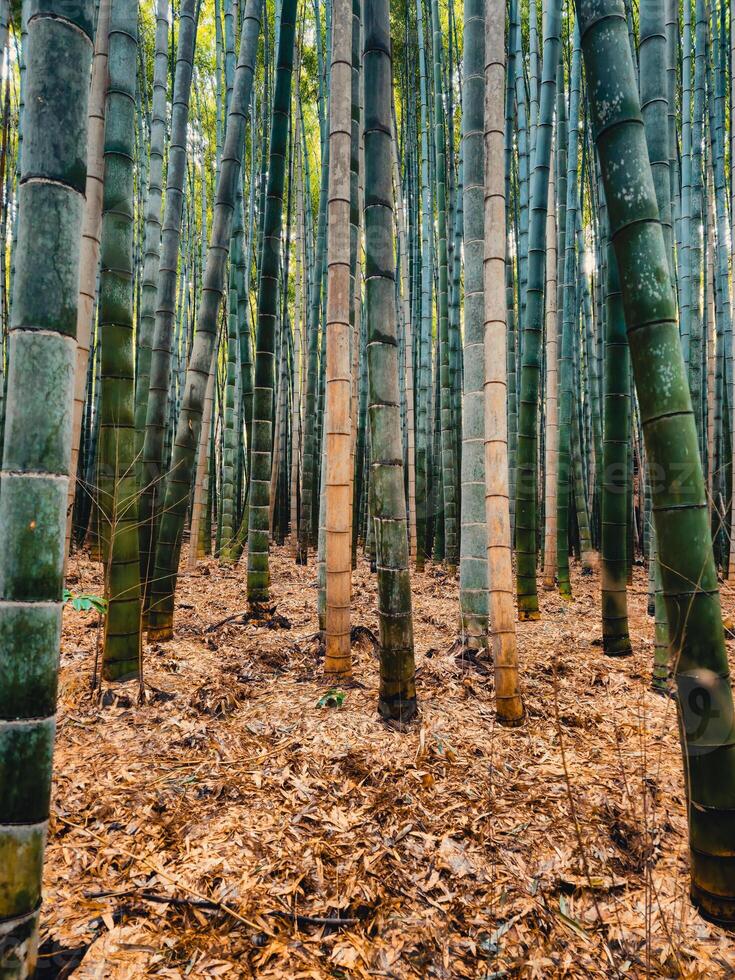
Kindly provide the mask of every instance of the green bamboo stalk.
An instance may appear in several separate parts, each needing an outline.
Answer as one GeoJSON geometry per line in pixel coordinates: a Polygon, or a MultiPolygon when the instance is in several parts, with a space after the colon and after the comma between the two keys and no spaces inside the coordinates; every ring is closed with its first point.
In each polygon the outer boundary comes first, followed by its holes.
{"type": "Polygon", "coordinates": [[[432,303],[432,289],[433,285],[431,248],[432,236],[431,200],[429,186],[429,162],[430,150],[427,82],[426,49],[424,34],[423,0],[416,0],[416,11],[419,79],[421,144],[420,155],[421,247],[421,308],[421,327],[419,341],[420,354],[417,408],[417,438],[416,461],[417,532],[416,569],[423,570],[428,551],[427,538],[429,519],[427,503],[429,498],[430,470],[429,432],[430,422],[432,303]]]}
{"type": "Polygon", "coordinates": [[[109,76],[105,130],[105,167],[102,228],[99,316],[102,351],[102,379],[99,445],[99,491],[100,523],[105,571],[105,592],[108,602],[104,633],[103,676],[114,681],[137,675],[140,666],[141,638],[140,575],[138,539],[138,491],[135,422],[133,287],[134,185],[133,155],[136,105],[135,68],[138,54],[137,5],[130,0],[118,0],[111,10],[109,45],[109,76]]]}
{"type": "Polygon", "coordinates": [[[275,341],[277,313],[283,201],[294,54],[296,0],[283,0],[278,47],[275,90],[272,113],[267,192],[263,230],[263,245],[259,284],[253,404],[253,416],[249,506],[248,557],[248,603],[253,604],[267,602],[269,595],[269,516],[272,449],[272,427],[275,341]]]}
{"type": "Polygon", "coordinates": [[[690,277],[690,337],[689,382],[700,449],[703,452],[702,369],[703,335],[702,286],[703,171],[702,150],[703,141],[705,73],[705,52],[707,29],[704,4],[704,0],[695,0],[695,56],[694,95],[692,119],[691,190],[689,269],[690,277]]]}
{"type": "Polygon", "coordinates": [[[236,530],[235,517],[235,453],[236,449],[235,410],[236,366],[239,360],[238,343],[238,297],[235,264],[231,261],[228,294],[227,329],[227,346],[226,350],[222,464],[223,468],[221,503],[222,522],[219,555],[223,562],[228,563],[232,562],[232,547],[236,530]]]}
{"type": "Polygon", "coordinates": [[[244,138],[257,51],[262,0],[247,0],[242,27],[239,58],[236,70],[216,193],[212,229],[203,281],[203,292],[190,356],[181,408],[177,425],[170,470],[167,478],[151,593],[148,634],[150,639],[164,640],[172,638],[174,598],[185,518],[201,432],[205,397],[215,349],[219,309],[224,288],[234,208],[240,177],[244,138]]]}
{"type": "Polygon", "coordinates": [[[18,192],[18,243],[8,345],[7,410],[0,484],[0,649],[3,667],[0,676],[0,970],[3,980],[20,980],[35,974],[43,864],[50,802],[61,613],[76,348],[80,245],[86,176],[88,94],[94,31],[94,6],[89,2],[38,1],[27,7],[25,139],[18,192]]]}
{"type": "Polygon", "coordinates": [[[628,548],[627,527],[630,493],[628,481],[628,446],[631,438],[630,387],[630,367],[625,317],[615,250],[611,241],[608,248],[606,300],[607,304],[605,351],[604,416],[601,557],[603,649],[608,656],[628,656],[632,652],[628,628],[627,587],[628,548]]]}
{"type": "Polygon", "coordinates": [[[691,0],[683,0],[682,67],[681,117],[682,121],[681,140],[681,171],[680,248],[677,249],[679,294],[679,319],[683,357],[688,370],[690,357],[691,279],[691,169],[692,147],[692,71],[691,0]]]}
{"type": "Polygon", "coordinates": [[[155,554],[159,516],[158,512],[163,491],[163,475],[164,437],[167,427],[167,402],[170,385],[175,322],[175,295],[180,242],[186,168],[186,143],[199,5],[196,0],[181,0],[179,9],[177,50],[172,105],[171,128],[168,155],[165,208],[156,296],[156,309],[152,339],[144,439],[142,453],[142,483],[139,509],[141,554],[141,564],[145,578],[145,610],[148,605],[155,554]]]}
{"type": "Polygon", "coordinates": [[[464,188],[467,211],[464,224],[465,288],[464,317],[464,367],[462,447],[460,573],[460,604],[462,639],[470,648],[483,648],[487,645],[488,610],[487,531],[485,509],[484,432],[484,324],[485,318],[483,272],[485,239],[484,216],[484,196],[485,0],[464,0],[463,134],[464,188]]]}
{"type": "Polygon", "coordinates": [[[627,328],[646,449],[651,464],[653,505],[664,593],[671,633],[689,805],[692,899],[704,916],[731,925],[735,919],[735,743],[735,717],[697,435],[677,327],[675,302],[647,150],[621,0],[577,0],[595,138],[609,213],[611,237],[619,266],[627,328]]]}
{"type": "Polygon", "coordinates": [[[570,92],[568,126],[568,154],[567,159],[564,248],[564,271],[562,283],[563,308],[559,389],[559,434],[557,500],[557,546],[556,557],[558,588],[562,598],[569,599],[572,595],[569,568],[569,506],[574,478],[571,453],[573,418],[573,403],[575,387],[573,364],[574,334],[577,329],[577,309],[575,301],[576,271],[575,251],[578,214],[578,145],[581,79],[581,53],[578,28],[575,24],[570,80],[570,92]]]}
{"type": "Polygon", "coordinates": [[[531,171],[533,168],[533,158],[535,154],[539,108],[539,43],[538,20],[538,7],[537,0],[529,0],[528,9],[529,55],[528,87],[529,91],[529,131],[531,160],[530,161],[531,171]]]}
{"type": "Polygon", "coordinates": [[[431,0],[431,8],[433,43],[434,109],[434,149],[436,164],[437,249],[438,275],[438,301],[440,366],[441,442],[444,541],[447,570],[450,575],[456,571],[458,551],[457,517],[456,457],[452,405],[452,391],[450,383],[450,338],[448,296],[448,247],[446,132],[442,77],[442,37],[439,19],[438,0],[431,0]]]}
{"type": "MultiPolygon", "coordinates": [[[[96,311],[96,305],[103,196],[105,111],[108,63],[110,0],[100,0],[97,16],[97,26],[88,107],[89,116],[88,133],[87,176],[80,260],[79,304],[77,330],[77,358],[72,430],[71,476],[67,509],[67,531],[66,554],[70,549],[76,488],[76,477],[79,470],[85,471],[84,461],[79,459],[83,425],[83,414],[88,376],[93,377],[94,369],[88,371],[89,352],[96,311]]],[[[0,351],[0,455],[2,451],[2,355],[0,351]]],[[[82,487],[80,497],[86,501],[89,497],[89,487],[82,487]]],[[[4,263],[0,272],[4,292],[5,286],[5,268],[4,263]]],[[[7,241],[5,230],[0,228],[0,240],[7,241]]]]}
{"type": "MultiPolygon", "coordinates": [[[[557,549],[557,505],[559,438],[558,403],[559,387],[558,383],[559,369],[557,316],[557,245],[555,172],[554,167],[556,151],[552,150],[552,162],[549,183],[549,194],[550,206],[547,213],[546,244],[547,252],[545,318],[545,405],[544,502],[545,506],[544,557],[544,571],[543,586],[547,591],[555,588],[557,549]]],[[[557,142],[561,132],[557,124],[557,142]]]]}
{"type": "Polygon", "coordinates": [[[406,721],[413,717],[417,709],[410,581],[408,571],[408,545],[401,440],[394,270],[394,237],[391,169],[391,100],[392,78],[389,0],[373,0],[365,5],[363,63],[365,82],[364,140],[365,144],[365,193],[366,305],[368,324],[368,370],[372,501],[371,508],[375,536],[380,630],[380,691],[378,709],[383,717],[406,721]]]}
{"type": "MultiPolygon", "coordinates": [[[[667,84],[667,45],[665,0],[652,0],[640,8],[640,77],[641,111],[644,123],[649,157],[667,254],[672,285],[675,283],[675,264],[671,202],[669,110],[667,84]]],[[[668,694],[669,658],[668,628],[664,599],[661,589],[661,575],[658,561],[655,530],[651,535],[649,561],[652,572],[654,600],[655,640],[653,688],[668,694]]],[[[650,502],[650,474],[645,488],[650,502]]]]}
{"type": "MultiPolygon", "coordinates": [[[[161,241],[161,215],[163,191],[163,163],[166,134],[168,61],[169,9],[168,0],[156,0],[156,26],[154,60],[152,111],[151,115],[148,169],[148,182],[145,206],[145,222],[141,300],[137,341],[138,351],[135,393],[136,463],[142,475],[142,457],[150,379],[151,348],[154,333],[161,241]]],[[[141,546],[141,573],[145,578],[147,571],[145,550],[141,546]]]]}
{"type": "Polygon", "coordinates": [[[315,461],[318,457],[316,451],[316,424],[315,420],[317,407],[319,348],[319,323],[322,289],[322,269],[326,252],[326,214],[328,190],[329,156],[329,141],[325,140],[322,150],[322,166],[320,182],[319,207],[316,248],[307,324],[307,358],[305,404],[305,423],[302,479],[301,516],[299,526],[299,564],[306,564],[309,546],[313,538],[313,509],[316,474],[315,461]]]}
{"type": "MultiPolygon", "coordinates": [[[[540,352],[543,329],[546,213],[548,202],[548,190],[557,68],[560,50],[561,3],[557,0],[548,0],[544,22],[543,69],[536,145],[531,189],[525,322],[523,326],[523,343],[518,433],[516,506],[516,573],[519,620],[539,619],[536,577],[537,535],[537,489],[538,402],[540,381],[540,352]]],[[[560,451],[559,483],[562,484],[562,460],[560,451]]]]}

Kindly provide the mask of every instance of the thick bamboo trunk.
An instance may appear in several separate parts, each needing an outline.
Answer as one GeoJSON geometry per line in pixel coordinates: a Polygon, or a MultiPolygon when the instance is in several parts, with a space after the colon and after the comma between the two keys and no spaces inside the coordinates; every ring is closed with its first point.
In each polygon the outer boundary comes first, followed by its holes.
{"type": "Polygon", "coordinates": [[[642,425],[652,472],[652,495],[663,588],[671,634],[689,808],[692,899],[706,917],[731,925],[735,919],[735,716],[697,434],[679,337],[668,259],[648,156],[622,0],[576,0],[586,67],[593,128],[609,213],[611,236],[620,270],[620,281],[642,425]]]}
{"type": "Polygon", "coordinates": [[[368,326],[368,363],[371,473],[371,502],[378,582],[378,608],[380,623],[380,680],[379,711],[383,717],[408,722],[417,709],[411,591],[408,570],[408,547],[401,440],[394,267],[393,196],[391,182],[391,96],[392,78],[389,0],[373,0],[366,4],[363,59],[365,86],[365,197],[366,303],[368,326]]]}
{"type": "Polygon", "coordinates": [[[328,190],[326,419],[325,441],[326,463],[326,634],[325,672],[343,677],[351,673],[350,640],[351,573],[351,504],[352,476],[350,471],[352,431],[351,412],[352,397],[350,304],[351,296],[350,267],[350,165],[352,130],[352,0],[333,0],[329,114],[330,165],[328,190]]]}
{"type": "Polygon", "coordinates": [[[484,329],[485,319],[483,277],[485,224],[484,219],[484,198],[485,0],[465,0],[463,118],[464,191],[466,208],[464,224],[465,288],[464,373],[462,416],[460,576],[461,639],[469,648],[483,648],[487,646],[488,612],[487,529],[485,512],[484,433],[484,329]]]}
{"type": "Polygon", "coordinates": [[[44,854],[49,818],[54,739],[71,435],[70,415],[73,403],[79,294],[79,265],[86,171],[89,75],[93,50],[94,6],[90,0],[49,0],[35,4],[24,44],[26,66],[25,138],[18,191],[18,236],[9,340],[8,400],[0,481],[0,738],[0,974],[4,980],[24,980],[35,975],[44,854]]]}
{"type": "Polygon", "coordinates": [[[102,224],[99,320],[102,356],[99,452],[99,485],[100,523],[105,571],[105,589],[108,605],[104,628],[103,676],[114,681],[134,676],[139,672],[141,648],[141,616],[138,535],[138,488],[136,457],[134,361],[134,274],[133,261],[134,211],[135,71],[138,55],[137,5],[130,0],[118,0],[111,8],[109,55],[110,84],[108,88],[105,127],[104,203],[102,224]]]}
{"type": "Polygon", "coordinates": [[[484,213],[485,237],[484,266],[485,320],[484,350],[486,519],[488,534],[488,569],[491,639],[495,668],[496,706],[498,721],[508,725],[519,725],[525,716],[520,690],[514,609],[508,465],[506,346],[507,338],[505,283],[506,215],[504,168],[504,101],[494,96],[503,86],[505,67],[505,4],[500,0],[486,0],[485,21],[485,178],[484,213]]]}

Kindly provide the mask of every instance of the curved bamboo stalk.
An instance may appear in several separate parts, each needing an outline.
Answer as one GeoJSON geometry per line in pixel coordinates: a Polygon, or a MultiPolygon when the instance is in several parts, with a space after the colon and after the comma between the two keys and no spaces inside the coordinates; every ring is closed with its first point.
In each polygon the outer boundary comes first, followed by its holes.
{"type": "Polygon", "coordinates": [[[154,565],[160,504],[163,490],[163,470],[164,440],[167,427],[167,403],[170,384],[175,322],[175,297],[186,170],[186,144],[199,4],[194,0],[180,0],[179,22],[168,160],[164,221],[161,241],[153,334],[150,339],[149,390],[146,399],[145,431],[142,452],[142,481],[139,511],[140,522],[141,564],[144,575],[146,601],[150,596],[150,579],[154,565]]]}
{"type": "Polygon", "coordinates": [[[242,153],[259,36],[262,0],[247,0],[243,21],[239,54],[216,194],[212,229],[203,281],[203,293],[187,371],[183,398],[177,426],[171,465],[166,485],[151,593],[148,634],[150,639],[163,640],[172,638],[174,598],[186,511],[202,430],[202,419],[216,341],[218,314],[222,297],[237,189],[240,179],[242,153]]]}

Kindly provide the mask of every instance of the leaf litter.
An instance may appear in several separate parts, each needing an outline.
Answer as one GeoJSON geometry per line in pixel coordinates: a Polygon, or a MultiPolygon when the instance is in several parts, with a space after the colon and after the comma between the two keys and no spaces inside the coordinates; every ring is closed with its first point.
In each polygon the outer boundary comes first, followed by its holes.
{"type": "MultiPolygon", "coordinates": [[[[43,928],[47,962],[80,978],[197,977],[468,977],[734,977],[735,951],[732,936],[700,919],[689,904],[686,808],[674,704],[650,692],[653,624],[646,614],[646,574],[638,568],[629,595],[633,657],[609,660],[600,651],[599,579],[574,574],[574,601],[541,592],[542,621],[518,625],[523,690],[528,716],[523,729],[504,729],[495,722],[492,672],[457,644],[457,583],[433,568],[412,576],[420,719],[398,732],[376,716],[378,663],[370,636],[378,633],[374,578],[362,559],[354,576],[354,681],[331,687],[318,654],[315,566],[296,566],[285,547],[272,552],[273,604],[266,620],[231,613],[246,608],[245,575],[207,559],[179,581],[174,641],[145,648],[145,697],[134,682],[92,694],[97,618],[94,610],[64,610],[53,811],[46,862],[43,928]]],[[[101,592],[99,565],[80,554],[71,560],[75,579],[90,595],[101,592]]],[[[735,613],[735,591],[724,585],[723,607],[735,613]]]]}

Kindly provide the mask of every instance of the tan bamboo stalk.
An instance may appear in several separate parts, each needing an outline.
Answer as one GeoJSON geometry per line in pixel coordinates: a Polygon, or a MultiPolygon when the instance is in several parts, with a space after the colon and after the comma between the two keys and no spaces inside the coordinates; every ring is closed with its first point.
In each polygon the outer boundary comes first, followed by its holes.
{"type": "Polygon", "coordinates": [[[213,365],[207,384],[197,462],[190,528],[189,550],[187,565],[188,572],[195,570],[198,558],[204,557],[204,537],[202,533],[202,527],[205,516],[205,504],[209,487],[209,447],[214,395],[214,376],[217,365],[213,365]]]}
{"type": "Polygon", "coordinates": [[[417,552],[415,442],[414,413],[414,383],[412,329],[411,323],[406,224],[399,165],[397,136],[394,115],[393,138],[393,178],[395,190],[395,217],[399,241],[402,321],[404,325],[405,349],[405,370],[408,480],[409,555],[414,560],[417,552]]]}
{"type": "Polygon", "coordinates": [[[511,556],[507,420],[505,263],[506,233],[504,158],[504,103],[499,94],[504,91],[505,65],[505,3],[501,0],[486,0],[485,29],[485,242],[484,265],[485,313],[485,454],[486,514],[488,534],[488,566],[491,639],[495,668],[496,707],[498,722],[509,725],[519,725],[524,717],[524,708],[520,691],[513,596],[514,586],[511,556]]]}
{"type": "Polygon", "coordinates": [[[557,231],[556,227],[554,150],[552,146],[549,181],[549,207],[547,213],[546,236],[547,248],[546,271],[545,349],[546,365],[546,396],[544,488],[545,498],[545,524],[543,589],[553,590],[555,585],[557,546],[557,487],[559,440],[558,411],[558,351],[556,295],[557,291],[557,231]]]}
{"type": "MultiPolygon", "coordinates": [[[[355,268],[354,299],[354,320],[352,342],[352,378],[351,411],[351,490],[350,498],[351,512],[350,524],[356,519],[354,512],[354,503],[355,464],[357,441],[357,428],[359,421],[359,374],[361,331],[361,296],[362,282],[360,226],[358,226],[357,259],[355,268]]],[[[356,553],[352,554],[353,568],[356,563],[356,553]]],[[[362,208],[359,203],[359,213],[362,214],[362,208]]]]}
{"type": "Polygon", "coordinates": [[[350,270],[350,183],[352,63],[352,0],[333,0],[332,50],[329,109],[330,125],[328,203],[326,355],[326,639],[325,673],[345,676],[351,673],[350,636],[351,572],[351,496],[352,482],[350,472],[352,432],[351,413],[350,270]]]}
{"type": "MultiPolygon", "coordinates": [[[[355,474],[357,462],[357,429],[359,422],[359,401],[360,357],[365,355],[361,353],[362,304],[363,272],[362,266],[363,250],[363,226],[362,217],[364,210],[364,133],[362,116],[364,103],[364,72],[359,69],[358,86],[358,158],[357,191],[358,214],[355,274],[354,279],[354,322],[353,345],[351,477],[351,524],[353,528],[353,546],[352,563],[355,568],[357,564],[357,544],[358,536],[354,528],[354,522],[359,521],[359,512],[355,514],[355,474]]],[[[363,47],[364,20],[359,18],[358,50],[360,59],[363,47]]],[[[353,16],[353,32],[356,22],[353,16]]]]}
{"type": "Polygon", "coordinates": [[[360,92],[362,79],[361,62],[361,25],[362,5],[361,0],[352,0],[352,41],[351,144],[350,178],[351,198],[350,257],[352,294],[350,311],[351,329],[351,356],[352,372],[351,397],[350,481],[351,565],[356,568],[356,547],[354,506],[355,482],[355,463],[357,436],[359,393],[358,385],[361,328],[360,285],[360,220],[361,212],[359,190],[359,158],[360,136],[362,125],[360,92]]]}
{"type": "Polygon", "coordinates": [[[79,300],[77,318],[77,345],[72,423],[72,442],[65,543],[65,558],[69,555],[83,411],[86,391],[87,374],[99,259],[102,216],[104,162],[104,138],[106,95],[108,80],[108,41],[111,0],[100,0],[88,104],[88,147],[85,201],[80,249],[79,300]]]}

